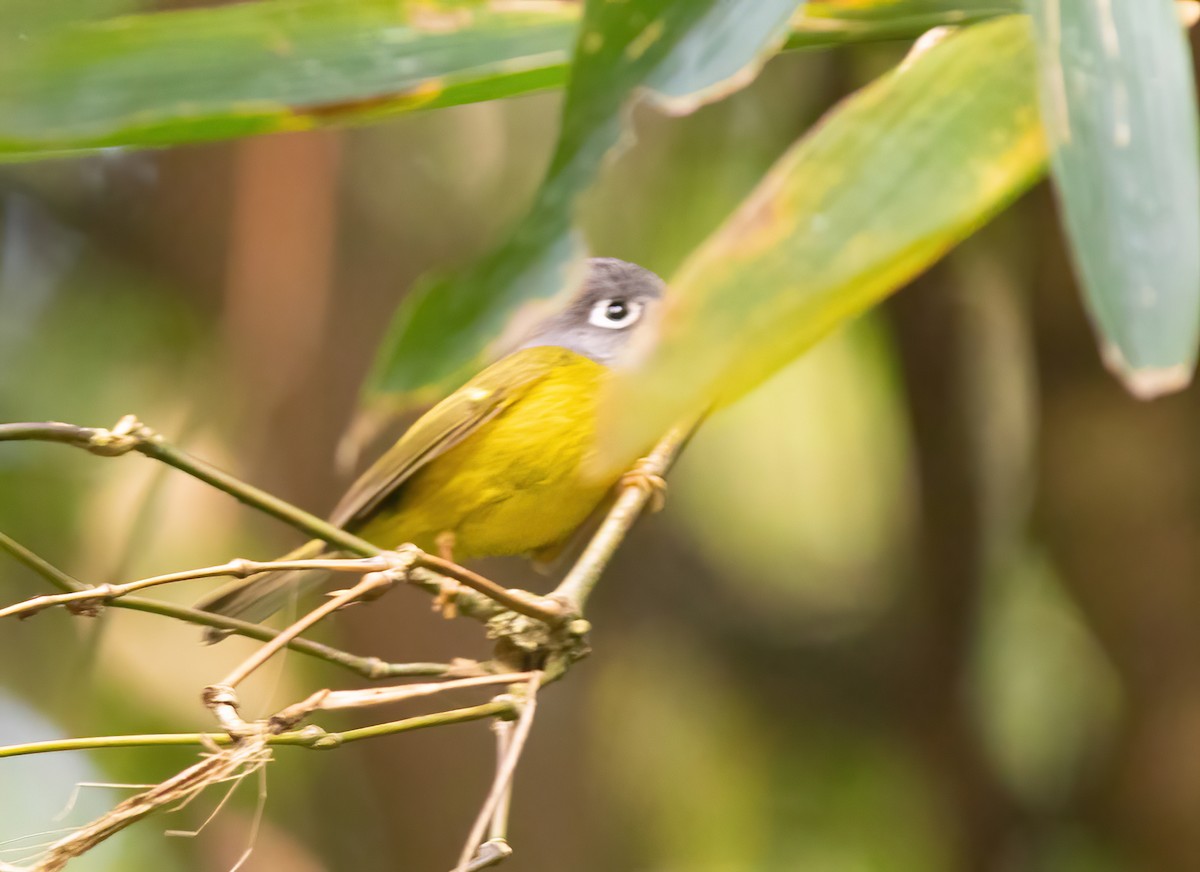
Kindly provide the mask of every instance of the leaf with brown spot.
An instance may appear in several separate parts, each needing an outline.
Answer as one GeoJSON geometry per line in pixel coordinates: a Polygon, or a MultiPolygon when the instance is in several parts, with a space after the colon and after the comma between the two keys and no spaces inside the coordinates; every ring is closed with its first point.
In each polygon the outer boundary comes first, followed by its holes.
{"type": "Polygon", "coordinates": [[[612,437],[601,441],[611,461],[651,442],[677,420],[714,403],[728,403],[747,393],[835,328],[908,282],[1041,177],[1046,160],[1045,142],[1036,107],[1032,37],[1027,17],[1011,16],[961,30],[844,101],[782,157],[737,212],[690,257],[671,280],[661,339],[644,368],[621,379],[608,398],[606,423],[612,437]]]}
{"type": "Polygon", "coordinates": [[[0,160],[26,160],[50,152],[113,146],[152,146],[217,139],[364,120],[416,109],[498,98],[560,85],[579,14],[568,4],[537,3],[524,10],[514,4],[497,9],[449,0],[416,3],[399,0],[267,0],[216,7],[133,15],[47,27],[21,42],[11,41],[0,55],[0,160]]]}
{"type": "Polygon", "coordinates": [[[367,390],[372,407],[386,415],[390,408],[435,400],[460,384],[482,365],[488,343],[504,333],[509,320],[531,301],[543,300],[563,290],[586,252],[574,225],[574,204],[622,136],[622,113],[637,94],[674,111],[683,113],[746,83],[783,41],[799,0],[757,0],[752,5],[719,0],[643,0],[637,3],[613,3],[597,0],[587,4],[565,102],[561,133],[549,168],[533,205],[505,243],[457,277],[425,283],[404,302],[383,345],[367,390]]]}

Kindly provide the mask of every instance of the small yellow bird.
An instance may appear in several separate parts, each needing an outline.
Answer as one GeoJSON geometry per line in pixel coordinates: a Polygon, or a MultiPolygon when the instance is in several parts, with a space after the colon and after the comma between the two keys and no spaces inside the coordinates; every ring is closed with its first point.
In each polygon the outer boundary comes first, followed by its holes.
{"type": "MultiPolygon", "coordinates": [[[[402,437],[353,484],[331,516],[331,522],[385,549],[411,542],[425,551],[453,552],[455,559],[533,554],[553,550],[570,537],[617,482],[620,472],[600,478],[587,463],[596,446],[598,404],[602,386],[610,372],[628,363],[634,336],[654,329],[664,282],[655,274],[634,264],[610,258],[589,259],[582,288],[564,308],[537,325],[511,353],[491,365],[418,419],[402,437]]],[[[320,580],[319,573],[284,571],[261,574],[229,584],[198,604],[199,609],[259,621],[280,608],[299,581],[320,580]]],[[[322,540],[313,540],[282,559],[307,559],[334,554],[322,540]]]]}

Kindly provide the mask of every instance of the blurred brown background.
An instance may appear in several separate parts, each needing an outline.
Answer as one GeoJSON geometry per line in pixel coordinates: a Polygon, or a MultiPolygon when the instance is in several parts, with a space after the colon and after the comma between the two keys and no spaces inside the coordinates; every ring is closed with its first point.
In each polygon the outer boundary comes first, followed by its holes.
{"type": "MultiPolygon", "coordinates": [[[[673,476],[667,511],[639,525],[594,599],[594,655],[546,693],[516,788],[511,869],[586,872],[1053,870],[1200,870],[1200,408],[1195,390],[1147,405],[1131,400],[1103,370],[1069,272],[1049,192],[1044,185],[918,283],[705,426],[673,476]]],[[[331,461],[364,373],[398,298],[425,271],[461,266],[499,240],[530,198],[554,139],[558,94],[413,115],[371,128],[3,168],[0,179],[0,418],[107,425],[131,411],[194,452],[308,509],[329,510],[346,481],[331,461]]],[[[898,58],[900,47],[779,57],[750,88],[685,120],[637,112],[638,145],[609,167],[583,211],[594,251],[637,261],[666,275],[751,187],[771,161],[833,101],[898,58]]],[[[282,748],[266,775],[265,816],[244,870],[443,870],[450,867],[491,778],[491,735],[480,723],[367,742],[322,755],[282,748]]],[[[111,461],[29,443],[0,450],[0,528],[89,582],[119,580],[242,556],[269,558],[297,538],[225,497],[137,457],[111,461]]],[[[110,613],[95,622],[49,612],[0,631],[0,741],[207,727],[197,692],[250,647],[238,640],[203,649],[196,629],[142,614],[110,613]]],[[[126,796],[126,790],[88,788],[64,823],[53,820],[79,781],[147,783],[187,765],[188,751],[143,750],[28,758],[0,763],[0,841],[78,822],[126,796]]],[[[228,870],[251,840],[262,785],[251,777],[196,838],[165,838],[163,830],[199,828],[221,797],[214,791],[175,815],[147,820],[77,865],[82,870],[228,870]]],[[[414,591],[342,614],[327,637],[353,650],[402,661],[487,655],[478,627],[441,622],[414,591]]],[[[356,679],[292,655],[248,692],[262,711],[324,685],[352,686],[356,679]]],[[[0,582],[6,603],[44,591],[40,579],[5,561],[0,582]]],[[[512,563],[487,567],[511,584],[550,585],[512,563]]],[[[35,840],[0,845],[0,858],[15,862],[35,840]]],[[[164,594],[190,603],[204,585],[164,594]]]]}

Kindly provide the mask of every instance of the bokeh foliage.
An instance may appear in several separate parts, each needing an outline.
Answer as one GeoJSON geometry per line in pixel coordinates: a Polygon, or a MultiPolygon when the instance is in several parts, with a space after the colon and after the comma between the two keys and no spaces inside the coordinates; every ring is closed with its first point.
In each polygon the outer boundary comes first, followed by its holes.
{"type": "MultiPolygon", "coordinates": [[[[1018,10],[997,0],[880,0],[876,2],[681,3],[585,4],[554,2],[496,5],[468,0],[403,3],[276,0],[206,9],[134,14],[16,33],[0,74],[0,144],[10,159],[113,145],[165,145],[375,119],[406,110],[496,99],[569,83],[558,145],[538,196],[507,242],[455,278],[428,281],[399,312],[368,386],[368,398],[384,407],[428,401],[460,383],[488,354],[488,346],[523,306],[561,291],[587,249],[574,226],[574,202],[620,137],[622,107],[649,94],[668,111],[686,113],[744,83],[764,58],[784,45],[783,30],[790,18],[794,44],[811,48],[851,39],[883,38],[940,25],[969,25],[1018,10]],[[452,343],[439,327],[455,324],[452,343]]],[[[1200,230],[1200,178],[1191,159],[1197,149],[1195,96],[1174,2],[1155,0],[1150,14],[1114,19],[1103,7],[1034,0],[1045,111],[1057,144],[1055,168],[1084,284],[1112,364],[1139,394],[1151,395],[1187,384],[1194,361],[1200,300],[1200,259],[1188,243],[1200,230]]],[[[904,265],[900,251],[855,254],[864,274],[893,277],[881,293],[893,289],[922,264],[904,265]]],[[[905,168],[928,157],[928,142],[896,142],[885,175],[910,180],[905,168]]],[[[996,75],[1021,77],[1032,67],[1029,57],[995,48],[996,75]]],[[[969,71],[953,71],[939,80],[946,93],[972,91],[969,71]]],[[[979,112],[946,134],[986,135],[987,112],[979,112]]],[[[760,339],[739,333],[717,359],[734,360],[760,339]]],[[[913,202],[940,192],[937,178],[910,178],[913,202]]],[[[691,405],[729,391],[711,376],[695,388],[691,405]]],[[[996,193],[981,188],[970,208],[982,217],[995,208],[996,193]]],[[[886,115],[879,109],[854,122],[868,138],[886,115]]],[[[806,311],[783,326],[800,333],[823,320],[806,311]]],[[[795,271],[782,270],[766,284],[794,284],[795,271]]],[[[935,250],[946,247],[935,232],[917,241],[935,250]]],[[[696,339],[692,355],[708,353],[713,336],[696,339]]],[[[857,167],[838,163],[833,173],[853,178],[857,167]]],[[[761,377],[752,372],[735,393],[745,392],[761,377]]],[[[668,326],[684,337],[693,332],[687,322],[668,326]]]]}
{"type": "MultiPolygon", "coordinates": [[[[1034,28],[1016,0],[532,3],[281,0],[179,9],[108,0],[80,5],[14,3],[1,10],[0,131],[3,244],[0,248],[0,406],[6,419],[57,418],[101,425],[133,410],[201,453],[305,505],[327,508],[339,489],[328,458],[365,373],[376,410],[435,396],[501,346],[488,344],[530,303],[558,293],[585,250],[634,258],[673,280],[666,342],[619,406],[650,432],[677,411],[755,391],[711,420],[679,466],[669,511],[631,542],[596,603],[596,657],[548,700],[518,792],[514,837],[525,869],[642,869],[1196,869],[1200,846],[1188,833],[1200,783],[1180,761],[1195,759],[1198,533],[1194,398],[1134,407],[1094,367],[1048,197],[1039,193],[896,301],[846,332],[836,329],[912,279],[1035,182],[1045,163],[1043,124],[1083,295],[1131,379],[1146,368],[1190,375],[1196,332],[1194,85],[1172,2],[1115,3],[1119,55],[1094,3],[1032,2],[1034,28]],[[939,24],[960,28],[904,60],[913,39],[939,24]],[[401,290],[413,287],[393,330],[382,330],[401,290]],[[1112,136],[1124,108],[1129,148],[1112,136]],[[1064,80],[1066,110],[1045,95],[1064,80]]],[[[276,765],[253,868],[434,868],[453,852],[488,764],[488,736],[459,731],[276,765]]],[[[141,466],[64,457],[53,447],[0,455],[0,525],[89,580],[102,581],[285,548],[291,541],[212,494],[141,466]]],[[[0,732],[15,742],[54,723],[65,734],[199,725],[193,692],[245,650],[196,649],[194,636],[146,616],[111,616],[88,626],[50,614],[0,633],[4,680],[0,732]]],[[[246,843],[257,803],[249,786],[199,839],[165,844],[153,826],[131,832],[96,869],[229,867],[246,843]]],[[[456,632],[424,616],[416,599],[348,613],[338,630],[357,647],[400,658],[429,657],[456,632]]],[[[149,781],[185,759],[120,753],[0,775],[4,783],[64,801],[74,780],[149,781]]],[[[275,693],[346,681],[292,659],[275,693]]],[[[41,592],[37,579],[3,566],[5,599],[41,592]]],[[[51,825],[46,801],[4,837],[51,825]]],[[[197,826],[212,806],[184,813],[197,826]]]]}

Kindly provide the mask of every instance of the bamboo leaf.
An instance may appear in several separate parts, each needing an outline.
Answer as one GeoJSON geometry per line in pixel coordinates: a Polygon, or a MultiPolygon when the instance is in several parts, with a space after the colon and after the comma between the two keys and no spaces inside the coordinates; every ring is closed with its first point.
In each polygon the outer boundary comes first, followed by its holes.
{"type": "Polygon", "coordinates": [[[676,420],[716,402],[727,403],[746,393],[832,330],[906,283],[1026,189],[1044,171],[1045,143],[1037,111],[1032,37],[1026,16],[1010,16],[963,29],[852,96],[785,154],[727,223],[693,254],[671,280],[661,339],[637,373],[619,379],[608,399],[608,421],[614,437],[602,440],[609,463],[622,463],[676,420]]]}
{"type": "Polygon", "coordinates": [[[1180,389],[1190,381],[1195,364],[1200,315],[1200,175],[1196,96],[1190,52],[1172,0],[1112,0],[1102,3],[1034,0],[1043,116],[1054,143],[1053,174],[1072,251],[1089,311],[1101,338],[1105,360],[1133,394],[1145,398],[1180,389]]]}
{"type": "MultiPolygon", "coordinates": [[[[177,11],[117,15],[141,0],[79,0],[65,6],[26,1],[0,11],[0,160],[27,160],[52,154],[115,146],[161,146],[312,127],[364,122],[412,110],[509,97],[563,85],[580,20],[580,4],[554,0],[505,4],[471,0],[270,0],[177,11]]],[[[991,14],[1018,0],[879,0],[868,3],[827,0],[814,4],[814,16],[795,18],[791,44],[811,48],[875,39],[913,38],[926,28],[991,14]]]]}
{"type": "Polygon", "coordinates": [[[814,32],[820,29],[820,22],[833,29],[854,27],[863,28],[874,26],[951,26],[962,25],[983,18],[1015,13],[1023,10],[1023,0],[898,0],[810,0],[802,16],[812,22],[811,28],[814,32]]]}
{"type": "Polygon", "coordinates": [[[486,344],[500,334],[521,305],[552,296],[570,284],[570,271],[581,263],[585,249],[572,225],[574,200],[591,182],[602,161],[618,141],[622,128],[621,113],[636,90],[673,112],[686,112],[743,84],[783,40],[798,0],[759,0],[751,5],[723,0],[647,0],[633,5],[595,0],[587,5],[565,103],[558,146],[535,202],[508,242],[461,275],[422,285],[402,304],[367,388],[377,410],[434,399],[456,386],[479,367],[486,344]]]}
{"type": "Polygon", "coordinates": [[[366,120],[405,110],[497,98],[561,84],[568,48],[577,27],[578,13],[571,4],[551,0],[526,6],[445,0],[417,3],[400,0],[272,0],[211,8],[115,17],[27,33],[8,32],[0,59],[0,159],[26,159],[50,152],[118,145],[152,146],[224,138],[366,120]]]}
{"type": "Polygon", "coordinates": [[[789,49],[827,48],[834,45],[872,40],[891,40],[913,39],[934,28],[950,26],[963,26],[1022,11],[1024,0],[809,0],[785,46],[789,49]]]}

